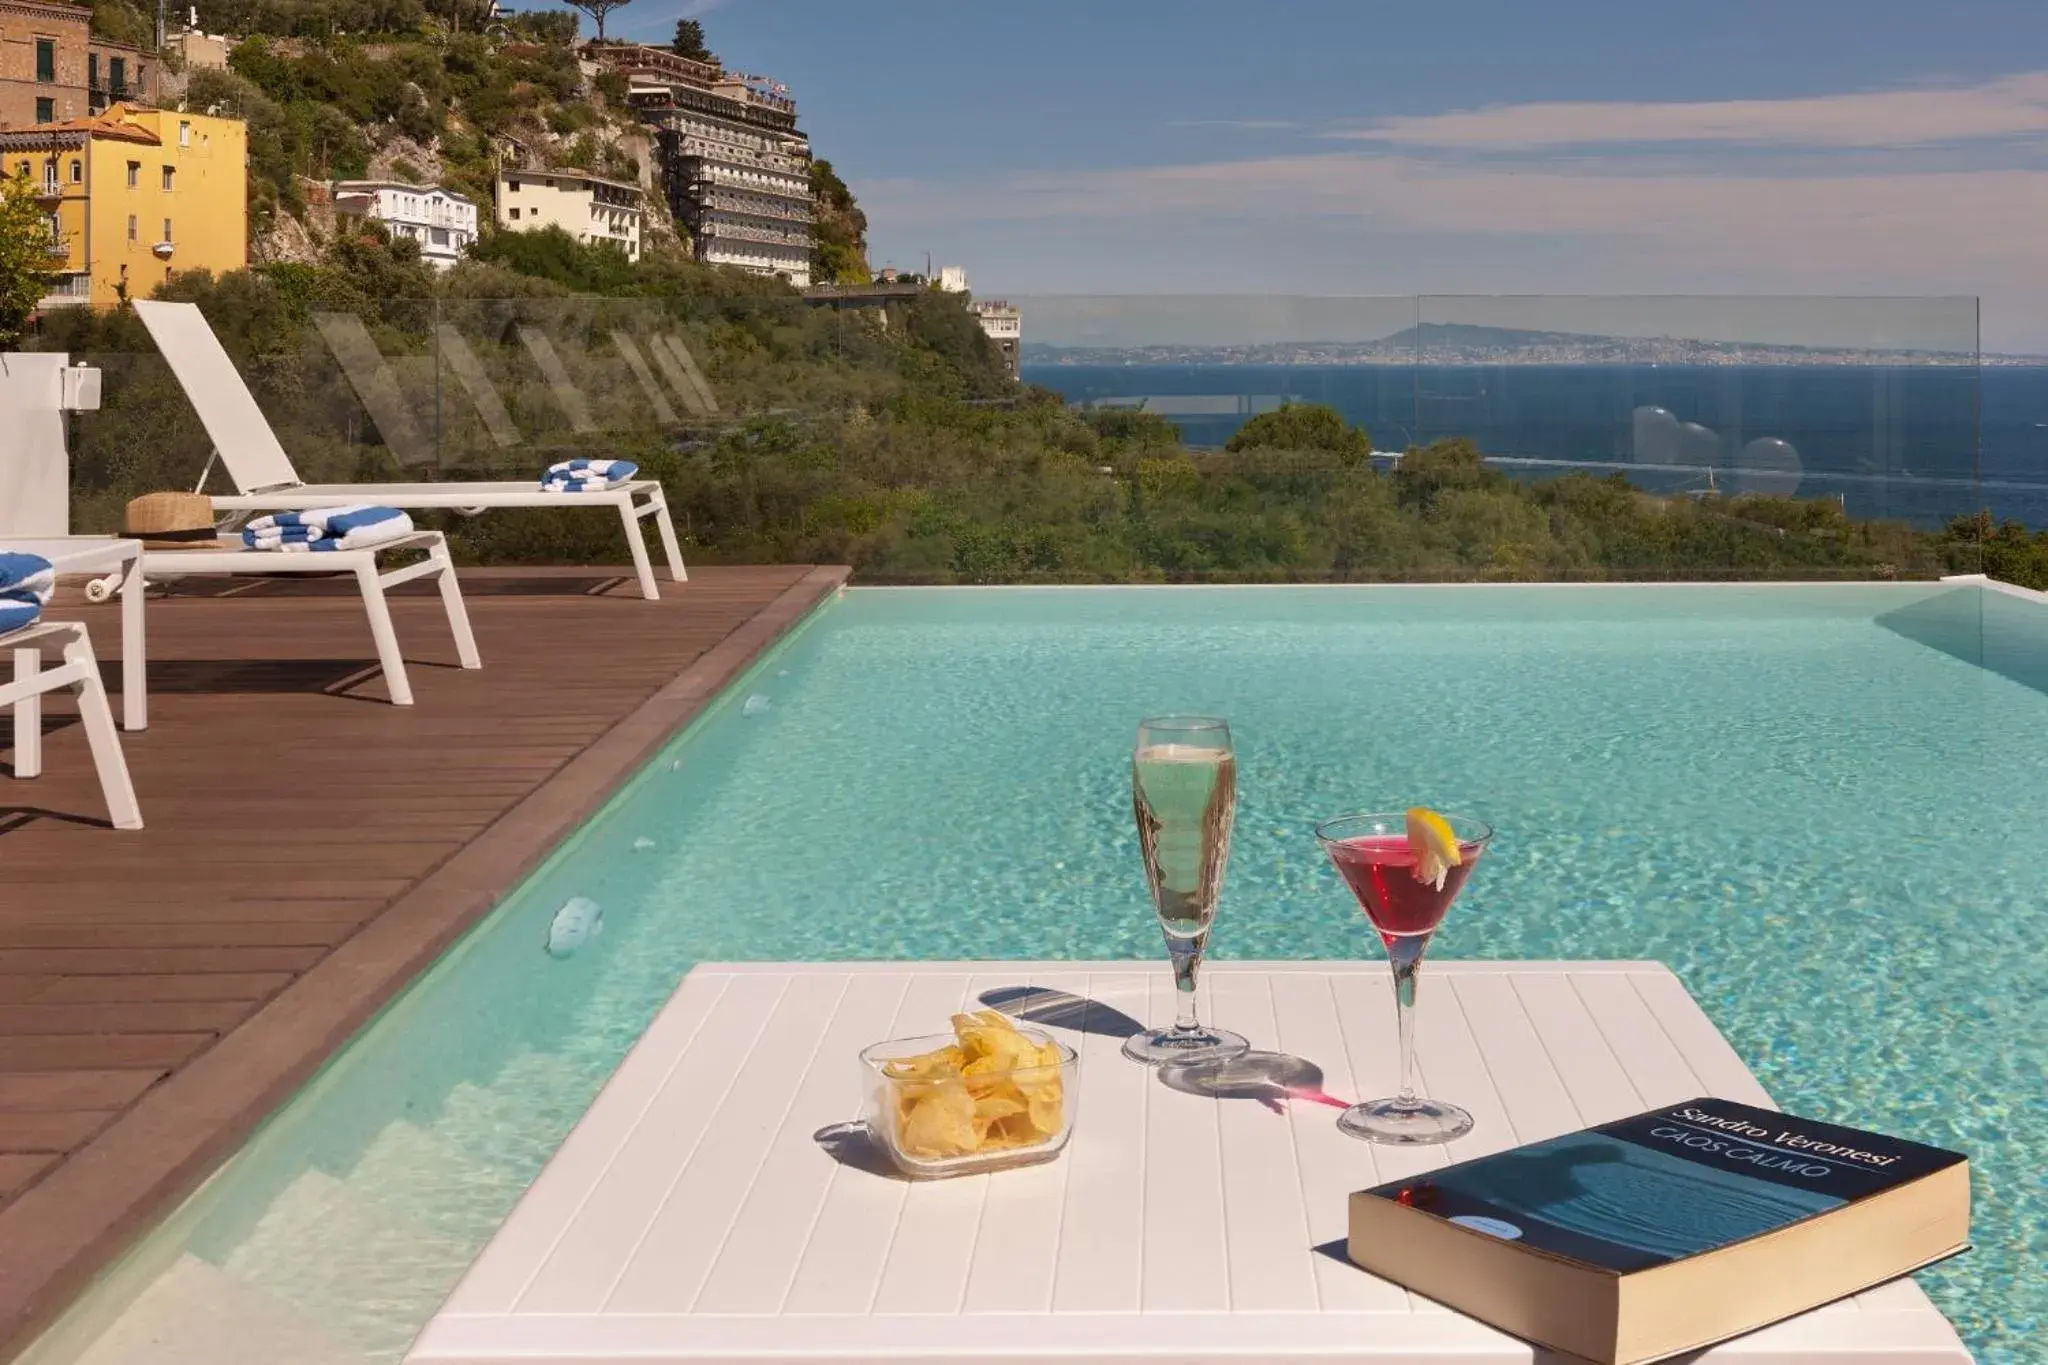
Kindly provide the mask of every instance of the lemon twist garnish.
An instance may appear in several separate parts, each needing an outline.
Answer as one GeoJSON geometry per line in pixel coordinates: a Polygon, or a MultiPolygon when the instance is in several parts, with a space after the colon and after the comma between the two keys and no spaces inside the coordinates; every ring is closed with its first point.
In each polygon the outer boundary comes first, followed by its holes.
{"type": "Polygon", "coordinates": [[[1406,838],[1417,859],[1412,873],[1418,881],[1430,884],[1439,891],[1443,888],[1449,869],[1461,864],[1462,856],[1458,841],[1449,823],[1443,816],[1428,808],[1416,807],[1406,811],[1406,838]]]}

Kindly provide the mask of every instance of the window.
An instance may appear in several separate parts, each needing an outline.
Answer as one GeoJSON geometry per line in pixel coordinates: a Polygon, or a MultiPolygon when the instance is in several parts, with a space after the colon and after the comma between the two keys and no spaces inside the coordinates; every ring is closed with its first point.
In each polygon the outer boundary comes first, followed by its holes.
{"type": "Polygon", "coordinates": [[[191,127],[189,122],[181,121],[179,125],[178,138],[178,146],[183,147],[190,147],[191,127]]]}
{"type": "Polygon", "coordinates": [[[174,190],[174,167],[164,166],[161,170],[161,189],[166,192],[174,190]]]}
{"type": "Polygon", "coordinates": [[[512,221],[518,221],[520,218],[520,208],[514,207],[509,210],[509,216],[512,221]]]}
{"type": "Polygon", "coordinates": [[[97,52],[88,54],[88,83],[89,89],[96,92],[103,88],[101,82],[100,56],[97,52]]]}
{"type": "Polygon", "coordinates": [[[71,184],[82,184],[83,176],[83,168],[82,161],[74,158],[69,164],[69,179],[71,184]]]}
{"type": "Polygon", "coordinates": [[[35,121],[39,124],[50,123],[54,121],[54,100],[50,98],[38,98],[35,102],[35,121]]]}
{"type": "Polygon", "coordinates": [[[127,163],[127,187],[132,189],[139,187],[139,175],[141,167],[141,162],[132,160],[127,163]]]}
{"type": "Polygon", "coordinates": [[[126,58],[112,57],[109,60],[109,79],[110,91],[115,98],[123,98],[126,93],[126,58]]]}
{"type": "Polygon", "coordinates": [[[130,214],[127,218],[127,241],[132,242],[138,241],[138,220],[136,215],[130,214]]]}
{"type": "Polygon", "coordinates": [[[168,217],[163,220],[163,232],[161,240],[167,243],[173,241],[172,224],[172,220],[168,217]]]}
{"type": "Polygon", "coordinates": [[[45,222],[51,246],[59,248],[62,244],[62,234],[59,216],[53,212],[46,215],[45,222]]]}
{"type": "Polygon", "coordinates": [[[37,38],[36,43],[36,78],[38,82],[50,83],[56,81],[55,64],[56,41],[50,38],[37,38]]]}
{"type": "Polygon", "coordinates": [[[508,179],[507,184],[507,188],[513,192],[517,192],[520,187],[520,182],[515,179],[508,179]]]}

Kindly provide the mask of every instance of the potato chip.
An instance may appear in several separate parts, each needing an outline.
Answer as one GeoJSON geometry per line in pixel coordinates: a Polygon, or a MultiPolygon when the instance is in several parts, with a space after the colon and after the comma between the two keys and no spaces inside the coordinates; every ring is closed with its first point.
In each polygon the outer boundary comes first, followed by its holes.
{"type": "Polygon", "coordinates": [[[952,1016],[957,1043],[925,1054],[886,1061],[881,1069],[893,1088],[892,1115],[901,1152],[913,1158],[936,1159],[1035,1145],[1059,1135],[1064,1115],[1059,1046],[1037,1043],[1018,1032],[1009,1019],[995,1010],[952,1016]]]}

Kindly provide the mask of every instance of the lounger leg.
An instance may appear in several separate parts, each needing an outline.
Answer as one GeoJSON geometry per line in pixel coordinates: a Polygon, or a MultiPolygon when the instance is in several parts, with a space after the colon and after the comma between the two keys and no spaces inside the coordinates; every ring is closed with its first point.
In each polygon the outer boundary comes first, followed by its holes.
{"type": "Polygon", "coordinates": [[[687,582],[688,576],[665,496],[665,490],[657,488],[651,497],[655,508],[654,516],[673,582],[687,582]]]}
{"type": "Polygon", "coordinates": [[[414,703],[408,677],[375,563],[367,562],[355,570],[369,623],[386,679],[390,701],[395,705],[408,706],[414,703]]]}
{"type": "Polygon", "coordinates": [[[72,685],[112,824],[119,829],[142,829],[143,822],[107,697],[88,635],[80,629],[65,650],[66,661],[76,666],[82,676],[72,685]]]}
{"type": "Polygon", "coordinates": [[[146,634],[145,619],[145,586],[142,557],[138,555],[126,565],[121,582],[123,728],[131,732],[147,728],[146,634]]]}
{"type": "Polygon", "coordinates": [[[619,498],[618,505],[624,529],[643,597],[648,600],[658,600],[659,592],[630,494],[619,498]]]}
{"type": "MultiPolygon", "coordinates": [[[[13,710],[14,746],[13,775],[17,778],[33,778],[40,775],[42,767],[42,702],[40,694],[34,692],[15,703],[13,710]]],[[[14,682],[21,683],[28,681],[41,671],[41,650],[34,648],[14,649],[14,682]]]]}
{"type": "Polygon", "coordinates": [[[429,551],[429,558],[439,566],[436,579],[462,667],[466,669],[481,669],[481,662],[451,557],[444,540],[429,551]]]}

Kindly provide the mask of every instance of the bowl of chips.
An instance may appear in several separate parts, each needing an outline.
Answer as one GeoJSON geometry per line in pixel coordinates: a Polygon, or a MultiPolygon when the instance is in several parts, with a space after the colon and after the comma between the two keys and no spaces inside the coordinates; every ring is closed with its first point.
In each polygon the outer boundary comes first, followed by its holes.
{"type": "Polygon", "coordinates": [[[1036,1029],[1021,1028],[995,1010],[953,1016],[953,1033],[878,1043],[860,1053],[867,1080],[867,1123],[876,1140],[903,1173],[916,1177],[949,1176],[1035,1163],[1057,1156],[1071,1134],[1077,1097],[1077,1055],[1072,1049],[1036,1029]]]}

